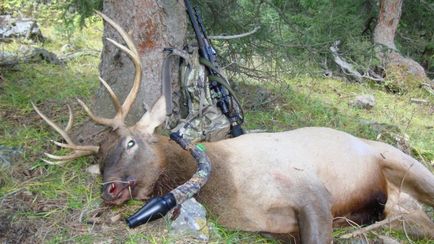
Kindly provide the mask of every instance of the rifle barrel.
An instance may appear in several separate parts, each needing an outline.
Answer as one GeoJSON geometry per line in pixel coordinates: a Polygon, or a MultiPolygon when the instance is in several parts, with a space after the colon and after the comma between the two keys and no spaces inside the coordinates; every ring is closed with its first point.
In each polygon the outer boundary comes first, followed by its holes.
{"type": "Polygon", "coordinates": [[[205,45],[204,41],[205,37],[203,33],[200,30],[200,28],[197,19],[195,18],[195,14],[191,5],[189,1],[190,0],[184,0],[185,6],[188,14],[194,31],[198,42],[200,55],[208,60],[210,60],[208,54],[205,50],[205,45]]]}

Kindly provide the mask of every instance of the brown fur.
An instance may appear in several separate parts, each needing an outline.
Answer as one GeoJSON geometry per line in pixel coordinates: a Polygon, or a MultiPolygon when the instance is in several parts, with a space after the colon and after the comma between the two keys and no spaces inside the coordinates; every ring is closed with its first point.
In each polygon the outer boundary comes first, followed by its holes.
{"type": "Polygon", "coordinates": [[[379,167],[378,171],[371,175],[366,180],[366,184],[360,187],[357,191],[350,194],[351,198],[349,198],[344,202],[335,203],[332,209],[333,216],[344,216],[354,222],[360,224],[371,224],[385,217],[383,213],[387,198],[387,182],[379,167]]]}
{"type": "Polygon", "coordinates": [[[176,187],[186,182],[194,174],[195,170],[195,165],[194,161],[185,150],[182,150],[175,142],[170,140],[166,137],[158,137],[158,146],[157,151],[158,156],[161,160],[162,170],[160,177],[154,186],[154,190],[153,194],[157,196],[162,195],[170,191],[176,187]]]}

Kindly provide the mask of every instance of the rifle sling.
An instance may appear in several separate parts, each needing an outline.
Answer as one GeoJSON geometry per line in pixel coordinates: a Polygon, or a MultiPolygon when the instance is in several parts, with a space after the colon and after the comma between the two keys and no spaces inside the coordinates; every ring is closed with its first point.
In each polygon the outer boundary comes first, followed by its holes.
{"type": "Polygon", "coordinates": [[[214,81],[223,86],[229,92],[230,96],[234,99],[238,106],[240,110],[240,113],[243,120],[244,114],[241,105],[241,104],[235,93],[229,85],[229,83],[226,77],[222,74],[221,73],[218,68],[215,67],[211,62],[204,58],[200,57],[199,62],[214,72],[217,75],[213,75],[209,74],[208,78],[210,82],[214,81]]]}

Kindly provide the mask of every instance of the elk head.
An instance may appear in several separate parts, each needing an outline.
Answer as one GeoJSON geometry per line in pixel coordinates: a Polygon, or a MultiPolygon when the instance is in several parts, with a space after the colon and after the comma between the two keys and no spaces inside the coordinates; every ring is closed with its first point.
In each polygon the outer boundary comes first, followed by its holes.
{"type": "Polygon", "coordinates": [[[135,65],[135,76],[133,86],[122,105],[109,85],[100,77],[99,79],[110,95],[113,104],[117,114],[111,119],[96,116],[85,103],[78,99],[80,104],[95,123],[113,128],[108,139],[99,146],[84,146],[75,144],[67,134],[72,124],[72,113],[69,107],[70,118],[67,127],[63,130],[48,118],[33,104],[35,111],[52,127],[63,137],[66,143],[52,142],[61,147],[72,150],[71,154],[63,156],[58,156],[46,153],[45,155],[55,161],[43,160],[50,164],[61,164],[67,161],[83,156],[97,153],[101,155],[100,169],[103,177],[103,191],[102,196],[105,202],[111,204],[120,204],[129,198],[146,199],[159,175],[159,159],[155,149],[153,133],[155,128],[165,121],[166,105],[165,97],[161,96],[152,108],[144,114],[142,118],[134,125],[129,127],[125,123],[125,119],[137,95],[141,81],[142,68],[139,55],[137,50],[128,34],[117,24],[102,13],[98,12],[103,19],[117,30],[124,40],[127,47],[109,38],[106,39],[129,55],[135,65]]]}

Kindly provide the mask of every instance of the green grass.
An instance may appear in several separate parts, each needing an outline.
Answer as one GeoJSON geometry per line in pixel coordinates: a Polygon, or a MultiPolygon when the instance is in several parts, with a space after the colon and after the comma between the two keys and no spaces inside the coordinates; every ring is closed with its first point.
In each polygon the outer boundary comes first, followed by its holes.
{"type": "MultiPolygon", "coordinates": [[[[74,98],[79,97],[89,101],[98,86],[98,71],[99,57],[82,56],[62,66],[39,63],[20,64],[13,70],[0,70],[5,80],[0,85],[0,109],[1,113],[0,134],[0,145],[21,148],[23,152],[20,159],[10,168],[0,170],[0,201],[4,205],[0,209],[0,217],[8,216],[21,225],[15,228],[36,230],[35,239],[50,243],[69,242],[91,243],[110,239],[115,242],[138,243],[170,243],[174,241],[166,233],[167,224],[162,221],[154,227],[130,231],[122,221],[113,223],[106,220],[121,213],[121,218],[126,217],[143,204],[139,201],[131,201],[125,206],[101,209],[100,189],[101,179],[84,172],[87,166],[92,162],[92,158],[83,158],[62,166],[48,166],[40,160],[44,151],[56,152],[56,147],[49,143],[50,138],[57,140],[61,138],[39,118],[32,108],[30,102],[34,102],[51,118],[60,124],[65,125],[68,119],[66,104],[72,104],[78,127],[85,117],[74,98]],[[96,217],[104,220],[102,225],[88,224],[96,217]]],[[[271,131],[281,131],[306,126],[325,126],[340,129],[361,137],[372,139],[378,138],[378,131],[363,122],[370,121],[387,124],[397,127],[399,131],[408,135],[411,146],[420,154],[419,158],[428,166],[434,163],[434,114],[428,105],[418,105],[410,102],[411,98],[425,99],[434,105],[434,98],[421,89],[411,90],[401,95],[387,93],[382,86],[368,84],[355,84],[336,79],[327,79],[305,75],[300,75],[287,78],[283,83],[257,83],[241,84],[243,103],[247,105],[245,129],[261,129],[271,131]],[[349,106],[349,101],[359,94],[374,94],[377,105],[369,111],[349,106]],[[272,101],[258,101],[257,90],[266,91],[272,101]]],[[[85,29],[67,39],[58,30],[48,27],[43,27],[43,31],[49,40],[42,46],[53,52],[58,53],[62,46],[69,42],[75,50],[92,49],[101,49],[101,23],[97,22],[95,27],[85,29]]],[[[211,231],[211,241],[218,243],[274,243],[258,234],[227,230],[210,219],[214,227],[211,231]]],[[[20,42],[3,45],[2,50],[15,50],[19,48],[20,42]]],[[[406,240],[402,233],[384,232],[402,240],[406,240]]],[[[348,229],[336,229],[334,235],[338,236],[348,231],[348,229]]],[[[391,143],[390,138],[379,138],[386,140],[391,143]]]]}
{"type": "MultiPolygon", "coordinates": [[[[322,126],[336,128],[364,138],[383,140],[392,144],[397,143],[384,135],[379,137],[379,133],[367,122],[374,122],[389,125],[390,128],[394,128],[394,133],[408,136],[410,144],[415,150],[424,156],[424,160],[427,165],[434,163],[434,134],[432,130],[434,126],[434,114],[432,110],[434,98],[422,89],[418,89],[402,95],[389,94],[380,86],[373,86],[368,83],[361,84],[355,83],[350,83],[335,79],[326,79],[319,77],[297,76],[286,80],[285,85],[275,88],[267,84],[261,84],[262,87],[270,87],[272,96],[277,97],[276,101],[268,103],[261,107],[248,110],[246,117],[246,125],[248,129],[264,129],[270,131],[278,131],[306,126],[322,126]],[[349,104],[357,95],[372,94],[376,100],[376,104],[372,109],[368,110],[353,107],[349,104]],[[423,99],[429,101],[430,105],[416,104],[409,102],[413,98],[423,99]],[[290,87],[285,89],[286,84],[290,87]]],[[[255,90],[248,84],[240,89],[251,89],[252,96],[256,95],[255,90]]]]}

